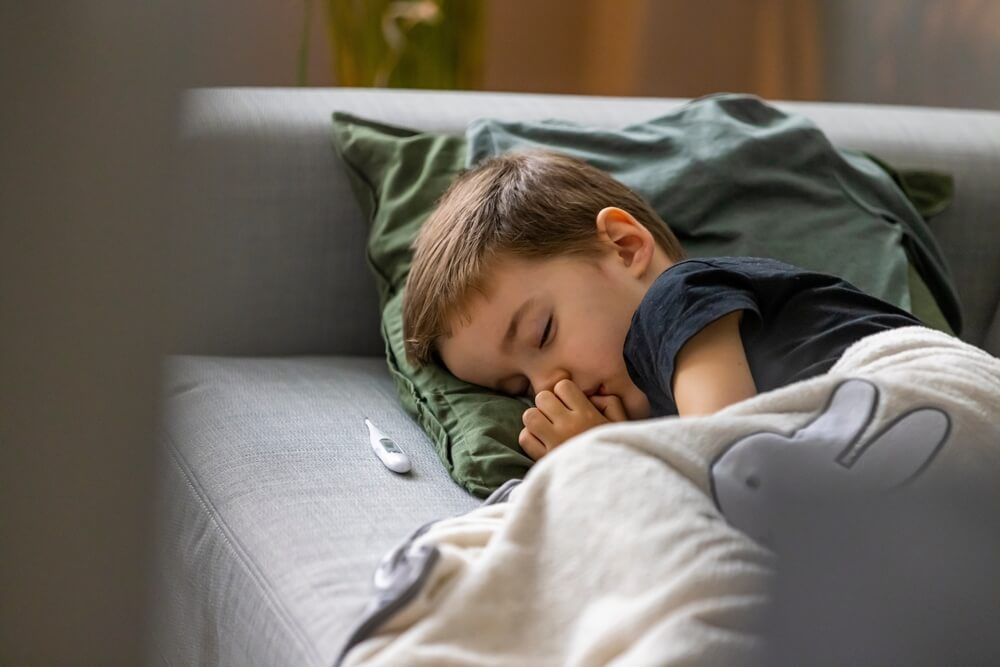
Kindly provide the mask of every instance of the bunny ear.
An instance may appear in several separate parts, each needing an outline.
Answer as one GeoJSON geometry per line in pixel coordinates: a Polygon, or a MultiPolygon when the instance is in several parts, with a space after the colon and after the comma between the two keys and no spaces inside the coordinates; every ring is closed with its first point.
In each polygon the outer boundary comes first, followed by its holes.
{"type": "Polygon", "coordinates": [[[878,397],[877,387],[869,381],[853,378],[840,383],[835,389],[825,409],[811,422],[792,435],[792,439],[799,442],[808,443],[810,447],[830,450],[830,460],[835,460],[844,452],[849,450],[862,434],[874,415],[878,397]]]}
{"type": "Polygon", "coordinates": [[[921,408],[907,413],[888,426],[881,434],[873,437],[861,451],[853,452],[851,457],[854,462],[848,464],[863,483],[882,488],[898,487],[916,478],[933,459],[946,440],[950,431],[950,419],[947,413],[937,408],[921,408]]]}

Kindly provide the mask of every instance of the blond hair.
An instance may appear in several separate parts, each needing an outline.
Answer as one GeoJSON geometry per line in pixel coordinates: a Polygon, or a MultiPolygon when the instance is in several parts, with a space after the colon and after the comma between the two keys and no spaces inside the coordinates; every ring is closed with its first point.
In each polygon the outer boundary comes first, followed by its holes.
{"type": "Polygon", "coordinates": [[[650,233],[672,262],[685,258],[677,237],[643,198],[605,172],[575,158],[544,149],[502,154],[461,173],[446,191],[410,246],[415,253],[403,293],[403,328],[405,352],[409,363],[418,368],[434,360],[438,338],[451,335],[450,320],[461,314],[473,291],[483,294],[489,270],[495,260],[502,257],[533,259],[572,256],[592,260],[607,251],[599,244],[595,223],[597,214],[608,205],[623,208],[636,218],[650,233]]]}

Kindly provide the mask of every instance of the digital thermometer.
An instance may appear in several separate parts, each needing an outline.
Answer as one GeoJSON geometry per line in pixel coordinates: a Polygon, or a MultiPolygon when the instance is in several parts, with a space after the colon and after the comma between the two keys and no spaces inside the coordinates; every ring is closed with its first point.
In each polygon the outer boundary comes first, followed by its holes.
{"type": "Polygon", "coordinates": [[[368,427],[371,446],[377,456],[386,467],[397,473],[405,473],[411,470],[410,461],[406,454],[397,446],[395,442],[379,431],[369,419],[365,417],[365,423],[368,427]]]}

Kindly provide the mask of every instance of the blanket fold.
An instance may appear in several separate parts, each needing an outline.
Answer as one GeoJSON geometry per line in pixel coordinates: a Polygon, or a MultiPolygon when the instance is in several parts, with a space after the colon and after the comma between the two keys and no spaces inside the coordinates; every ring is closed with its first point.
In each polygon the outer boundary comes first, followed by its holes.
{"type": "Polygon", "coordinates": [[[511,481],[473,511],[423,526],[382,561],[374,602],[337,662],[344,665],[561,665],[648,665],[755,664],[763,655],[763,629],[786,509],[810,492],[861,489],[889,494],[901,486],[928,488],[957,479],[996,480],[1000,463],[1000,360],[947,334],[915,326],[875,334],[853,344],[827,373],[757,396],[711,415],[687,418],[670,417],[605,425],[577,436],[542,459],[521,482],[511,481]],[[393,597],[393,563],[407,563],[398,569],[407,597],[393,597]],[[416,577],[412,566],[428,565],[416,577]]]}

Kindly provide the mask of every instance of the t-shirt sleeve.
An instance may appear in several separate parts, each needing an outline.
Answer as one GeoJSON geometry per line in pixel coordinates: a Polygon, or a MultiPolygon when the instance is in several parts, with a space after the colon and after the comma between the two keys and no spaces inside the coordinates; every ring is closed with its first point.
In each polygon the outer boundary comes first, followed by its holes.
{"type": "Polygon", "coordinates": [[[625,357],[628,370],[639,388],[647,393],[652,389],[658,390],[676,405],[671,389],[676,355],[688,340],[710,323],[734,311],[745,310],[741,330],[760,327],[761,314],[751,281],[742,273],[703,260],[688,260],[672,267],[659,276],[650,287],[633,316],[625,345],[625,357]]]}

